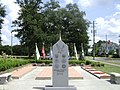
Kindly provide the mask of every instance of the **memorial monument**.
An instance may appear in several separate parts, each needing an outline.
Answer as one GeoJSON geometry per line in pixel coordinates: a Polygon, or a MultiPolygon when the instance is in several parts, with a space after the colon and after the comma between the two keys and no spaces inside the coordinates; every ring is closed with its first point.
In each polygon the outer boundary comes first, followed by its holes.
{"type": "Polygon", "coordinates": [[[76,87],[72,86],[69,86],[68,75],[68,46],[60,39],[58,42],[53,45],[53,58],[52,73],[52,86],[47,86],[43,89],[46,90],[76,90],[76,87]]]}

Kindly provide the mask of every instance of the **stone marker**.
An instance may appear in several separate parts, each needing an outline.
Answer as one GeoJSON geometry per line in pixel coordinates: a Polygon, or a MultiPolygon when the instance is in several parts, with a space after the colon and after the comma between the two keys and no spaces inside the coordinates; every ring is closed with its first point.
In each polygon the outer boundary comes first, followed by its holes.
{"type": "Polygon", "coordinates": [[[68,46],[60,39],[57,43],[53,45],[53,58],[52,73],[52,86],[47,86],[43,89],[46,90],[76,90],[76,87],[72,86],[69,86],[68,81],[68,46]]]}
{"type": "Polygon", "coordinates": [[[53,75],[52,73],[53,76],[52,77],[53,87],[68,87],[68,46],[61,40],[59,40],[55,45],[54,43],[53,50],[53,70],[52,68],[53,75]]]}

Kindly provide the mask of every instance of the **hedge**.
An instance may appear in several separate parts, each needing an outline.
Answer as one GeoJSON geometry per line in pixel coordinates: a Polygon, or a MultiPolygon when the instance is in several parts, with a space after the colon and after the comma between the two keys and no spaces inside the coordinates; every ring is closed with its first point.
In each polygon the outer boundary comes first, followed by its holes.
{"type": "MultiPolygon", "coordinates": [[[[45,63],[47,65],[51,65],[52,64],[52,60],[36,60],[30,59],[32,60],[24,59],[26,60],[22,59],[15,59],[11,58],[13,59],[7,58],[9,59],[2,59],[4,58],[0,59],[0,71],[4,71],[8,69],[15,68],[13,67],[17,67],[30,63],[45,63]]],[[[104,66],[104,64],[99,62],[95,62],[87,60],[69,60],[69,64],[72,65],[81,65],[82,64],[94,66],[104,66]]]]}
{"type": "MultiPolygon", "coordinates": [[[[86,60],[69,60],[69,64],[72,65],[81,65],[82,64],[94,66],[104,66],[104,64],[99,62],[97,62],[86,60]]],[[[36,60],[38,61],[34,60],[30,60],[30,63],[39,63],[37,64],[45,63],[47,65],[52,63],[52,60],[36,60]]]]}
{"type": "Polygon", "coordinates": [[[8,69],[9,69],[20,66],[30,63],[29,62],[28,60],[14,59],[7,59],[3,60],[5,59],[0,59],[0,71],[4,71],[8,69]]]}

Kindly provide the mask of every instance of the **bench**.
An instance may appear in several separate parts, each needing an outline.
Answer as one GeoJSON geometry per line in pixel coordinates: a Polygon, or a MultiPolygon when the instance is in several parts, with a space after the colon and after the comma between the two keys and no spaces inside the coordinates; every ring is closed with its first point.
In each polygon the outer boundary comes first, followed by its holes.
{"type": "Polygon", "coordinates": [[[110,78],[111,82],[117,83],[115,84],[120,84],[120,74],[118,73],[112,72],[114,73],[109,74],[111,75],[111,80],[110,78]]]}
{"type": "Polygon", "coordinates": [[[1,74],[0,77],[0,84],[3,84],[8,82],[12,80],[12,76],[11,78],[12,74],[10,73],[4,73],[6,74],[1,74]]]}

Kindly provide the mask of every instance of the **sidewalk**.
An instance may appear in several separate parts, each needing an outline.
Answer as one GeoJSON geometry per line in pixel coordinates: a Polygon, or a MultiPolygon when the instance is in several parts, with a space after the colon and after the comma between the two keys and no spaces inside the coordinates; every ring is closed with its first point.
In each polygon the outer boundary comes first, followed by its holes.
{"type": "MultiPolygon", "coordinates": [[[[77,67],[73,67],[74,69],[83,75],[83,79],[79,79],[69,80],[69,85],[73,85],[78,88],[76,89],[78,90],[120,90],[120,85],[115,84],[111,84],[107,79],[99,79],[91,74],[80,68],[82,67],[79,66],[75,66],[77,67]]],[[[52,85],[52,81],[50,80],[35,80],[36,76],[46,67],[38,67],[40,66],[36,67],[35,69],[28,73],[23,76],[19,79],[12,80],[12,81],[4,85],[0,85],[0,90],[39,90],[37,89],[32,88],[34,87],[44,87],[46,85],[52,85]]]]}

